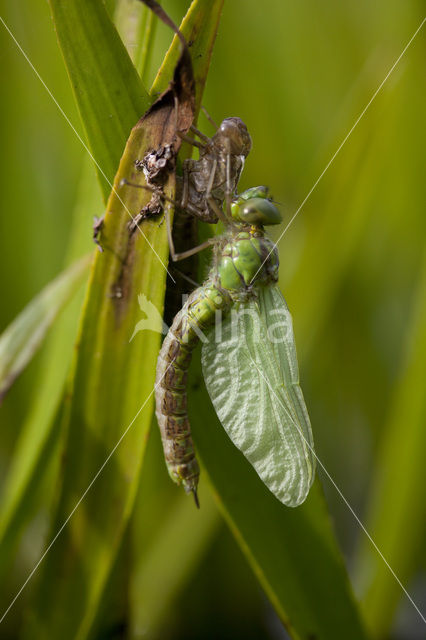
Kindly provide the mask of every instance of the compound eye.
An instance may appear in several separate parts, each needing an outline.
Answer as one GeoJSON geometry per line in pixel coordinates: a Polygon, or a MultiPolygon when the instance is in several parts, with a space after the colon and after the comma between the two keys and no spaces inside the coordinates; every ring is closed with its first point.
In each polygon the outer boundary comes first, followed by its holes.
{"type": "Polygon", "coordinates": [[[281,214],[277,207],[269,200],[261,198],[252,198],[245,203],[241,208],[239,214],[240,220],[248,224],[257,225],[270,225],[279,224],[282,220],[281,214]]]}
{"type": "Polygon", "coordinates": [[[230,152],[234,155],[238,155],[247,156],[252,146],[252,142],[246,126],[240,118],[236,117],[232,117],[224,120],[221,124],[218,132],[220,138],[226,138],[230,146],[230,152]]]}
{"type": "Polygon", "coordinates": [[[231,119],[227,119],[223,120],[219,128],[220,133],[227,136],[229,135],[233,128],[232,124],[230,120],[231,119]]]}

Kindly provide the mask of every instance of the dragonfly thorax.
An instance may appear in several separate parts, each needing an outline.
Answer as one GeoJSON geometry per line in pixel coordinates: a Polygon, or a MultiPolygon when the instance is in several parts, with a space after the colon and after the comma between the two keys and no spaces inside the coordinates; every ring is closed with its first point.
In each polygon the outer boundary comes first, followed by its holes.
{"type": "Polygon", "coordinates": [[[239,299],[242,295],[251,293],[254,288],[278,281],[279,258],[275,245],[270,239],[261,234],[259,228],[243,231],[229,237],[219,249],[215,264],[212,270],[211,275],[217,286],[239,295],[239,299]]]}

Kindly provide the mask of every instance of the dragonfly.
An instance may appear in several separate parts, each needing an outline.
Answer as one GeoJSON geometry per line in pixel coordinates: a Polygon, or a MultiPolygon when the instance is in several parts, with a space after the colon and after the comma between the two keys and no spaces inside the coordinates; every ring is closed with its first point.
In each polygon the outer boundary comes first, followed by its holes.
{"type": "Polygon", "coordinates": [[[135,229],[141,220],[152,215],[152,201],[165,215],[170,255],[173,262],[180,261],[180,270],[176,271],[173,283],[168,279],[165,309],[167,322],[171,320],[176,310],[180,308],[182,296],[188,292],[187,283],[197,278],[197,264],[195,255],[203,248],[209,246],[209,241],[194,248],[198,240],[198,221],[214,224],[220,220],[227,225],[227,218],[223,212],[224,204],[229,212],[232,198],[236,196],[238,183],[244,166],[245,160],[252,147],[252,140],[245,124],[240,117],[226,117],[218,127],[204,108],[208,120],[217,128],[211,139],[192,125],[190,131],[200,138],[201,142],[176,132],[185,141],[199,149],[199,159],[185,159],[182,164],[182,176],[176,175],[176,194],[175,199],[168,198],[163,192],[161,184],[156,184],[158,168],[154,152],[149,151],[143,159],[134,161],[136,168],[144,173],[147,185],[142,185],[123,179],[122,184],[149,190],[154,194],[152,200],[130,223],[131,230],[135,229]],[[171,203],[176,208],[172,229],[167,209],[161,206],[164,201],[171,203]]]}
{"type": "MultiPolygon", "coordinates": [[[[176,199],[166,198],[162,188],[169,173],[175,165],[176,159],[172,144],[149,150],[143,158],[135,161],[135,168],[145,174],[146,185],[135,185],[124,179],[122,183],[150,190],[153,194],[151,200],[131,222],[129,227],[132,232],[143,218],[154,215],[162,210],[161,201],[167,200],[175,206],[177,215],[184,214],[191,214],[201,221],[215,224],[220,218],[224,223],[223,207],[225,200],[228,211],[232,198],[236,193],[237,185],[247,156],[252,146],[252,141],[246,125],[239,117],[226,117],[218,127],[203,106],[202,108],[207,118],[215,128],[215,134],[210,138],[199,130],[192,124],[189,129],[199,140],[190,137],[176,127],[175,136],[199,149],[199,160],[188,158],[183,161],[182,176],[176,175],[176,199]]],[[[171,28],[178,37],[183,48],[182,55],[186,53],[186,63],[191,69],[189,75],[193,77],[190,49],[184,35],[156,0],[141,0],[165,24],[171,28]]],[[[181,260],[194,254],[185,255],[174,251],[173,238],[169,230],[169,243],[173,261],[181,260]]],[[[178,96],[175,94],[176,124],[178,123],[178,96]]]]}
{"type": "MultiPolygon", "coordinates": [[[[176,158],[171,145],[149,150],[144,157],[135,161],[136,170],[143,171],[146,181],[145,185],[134,184],[126,179],[121,183],[148,189],[153,193],[151,199],[128,226],[132,233],[142,220],[163,211],[165,214],[171,259],[175,262],[181,260],[180,271],[175,270],[175,278],[168,277],[166,293],[165,310],[166,320],[169,321],[180,306],[182,296],[188,292],[188,282],[196,280],[197,274],[197,258],[193,248],[198,242],[198,220],[215,224],[220,218],[224,223],[223,206],[225,202],[228,211],[232,198],[236,195],[238,182],[247,156],[251,149],[252,143],[247,127],[239,117],[226,117],[218,127],[205,108],[201,107],[215,130],[214,136],[208,137],[192,124],[190,130],[199,140],[176,129],[176,136],[199,149],[199,159],[185,159],[182,164],[182,175],[176,175],[176,191],[174,200],[165,196],[163,186],[169,172],[175,168],[176,158]],[[174,221],[172,230],[167,210],[163,206],[164,201],[172,202],[175,210],[174,221]]],[[[183,50],[187,55],[187,64],[191,65],[191,57],[188,44],[183,34],[177,26],[156,0],[142,0],[157,16],[162,22],[171,28],[180,40],[183,50]]],[[[98,221],[94,228],[94,238],[98,245],[97,237],[102,221],[98,221]]],[[[178,97],[175,95],[175,104],[178,108],[178,97]]],[[[176,124],[178,120],[176,112],[176,124]]]]}
{"type": "Polygon", "coordinates": [[[216,223],[220,219],[225,220],[222,209],[226,198],[230,202],[231,198],[235,195],[238,183],[246,158],[252,147],[251,137],[245,124],[239,117],[226,117],[218,127],[207,113],[208,118],[216,128],[215,134],[210,138],[193,126],[189,129],[200,138],[201,142],[187,136],[181,136],[184,140],[199,148],[200,156],[198,160],[186,159],[183,163],[183,175],[177,182],[180,199],[179,208],[193,214],[203,222],[216,223]]]}
{"type": "Polygon", "coordinates": [[[182,164],[182,176],[176,176],[176,195],[175,212],[172,232],[166,216],[168,227],[168,239],[171,257],[174,262],[180,261],[179,270],[175,270],[173,285],[168,276],[165,305],[165,319],[169,324],[182,302],[182,295],[187,295],[190,291],[189,283],[197,279],[198,260],[192,249],[198,242],[198,221],[212,224],[224,219],[223,208],[225,203],[228,210],[231,199],[236,195],[237,187],[246,158],[252,146],[251,138],[245,123],[238,117],[225,118],[218,127],[204,108],[208,119],[217,129],[211,138],[205,135],[194,126],[190,129],[202,142],[185,136],[186,141],[199,149],[199,159],[185,159],[182,164]]]}
{"type": "Polygon", "coordinates": [[[275,244],[265,235],[264,226],[279,224],[282,219],[279,210],[269,197],[267,187],[253,187],[234,197],[229,207],[224,233],[210,240],[214,253],[212,265],[205,282],[191,293],[183,307],[176,315],[159,354],[156,375],[156,412],[161,434],[166,465],[172,480],[194,495],[195,503],[199,506],[197,488],[200,471],[194,450],[187,410],[187,376],[193,350],[201,339],[203,373],[207,389],[218,417],[231,440],[247,458],[270,491],[285,505],[295,507],[304,501],[312,484],[315,472],[315,459],[311,426],[299,381],[298,365],[291,316],[278,286],[279,259],[275,244]],[[215,339],[217,332],[217,315],[221,316],[219,341],[215,339]]]}
{"type": "MultiPolygon", "coordinates": [[[[211,117],[206,115],[216,128],[215,134],[210,138],[191,124],[190,130],[201,139],[201,142],[176,130],[176,135],[193,146],[199,148],[199,160],[188,158],[183,161],[182,175],[176,175],[176,199],[169,198],[163,193],[161,182],[157,185],[157,177],[159,172],[158,161],[164,163],[164,151],[162,147],[160,159],[158,152],[149,151],[143,159],[134,161],[136,168],[144,173],[147,185],[140,185],[123,179],[122,184],[149,190],[154,194],[156,206],[159,200],[170,202],[176,209],[177,213],[194,216],[199,221],[214,224],[220,220],[226,224],[227,220],[223,210],[224,203],[228,211],[232,198],[237,194],[237,187],[246,158],[252,147],[252,141],[246,125],[240,117],[229,117],[224,119],[219,126],[215,125],[211,117]]],[[[130,224],[130,228],[134,229],[141,220],[152,215],[152,205],[150,202],[130,224]]],[[[175,253],[174,244],[171,240],[170,245],[171,258],[175,261],[181,260],[193,253],[175,253]]],[[[160,205],[159,210],[164,210],[160,205]]]]}

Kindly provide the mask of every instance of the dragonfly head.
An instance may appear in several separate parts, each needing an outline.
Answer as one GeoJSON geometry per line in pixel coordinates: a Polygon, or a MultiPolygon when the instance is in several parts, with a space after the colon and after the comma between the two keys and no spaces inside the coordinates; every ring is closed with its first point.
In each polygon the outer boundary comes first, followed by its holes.
{"type": "Polygon", "coordinates": [[[231,206],[232,217],[234,221],[249,225],[260,226],[265,226],[278,224],[282,222],[282,217],[279,210],[268,196],[268,187],[260,186],[248,189],[239,195],[233,202],[231,206]]]}
{"type": "Polygon", "coordinates": [[[252,144],[251,138],[246,126],[240,118],[236,117],[231,117],[223,120],[216,133],[212,138],[214,146],[220,151],[233,155],[246,157],[250,151],[252,144]]]}

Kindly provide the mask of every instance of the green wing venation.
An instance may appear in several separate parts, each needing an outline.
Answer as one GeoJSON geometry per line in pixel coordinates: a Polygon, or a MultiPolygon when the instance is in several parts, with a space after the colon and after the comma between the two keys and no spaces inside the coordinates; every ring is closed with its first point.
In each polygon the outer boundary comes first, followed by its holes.
{"type": "Polygon", "coordinates": [[[203,345],[202,361],[206,386],[219,419],[233,442],[249,460],[267,487],[287,506],[296,506],[303,502],[313,481],[314,469],[314,459],[311,449],[313,445],[310,424],[302,393],[298,384],[298,369],[291,318],[284,300],[277,287],[268,287],[261,291],[258,300],[253,299],[238,305],[223,322],[221,340],[215,340],[216,334],[212,332],[208,343],[203,345]]]}
{"type": "Polygon", "coordinates": [[[261,314],[268,328],[268,334],[275,338],[273,345],[277,360],[283,372],[284,383],[291,397],[291,404],[297,415],[297,422],[302,432],[304,438],[303,443],[307,456],[310,460],[312,468],[312,477],[313,477],[316,464],[312,431],[309,416],[301,388],[299,384],[299,373],[292,319],[285,300],[280,290],[276,285],[261,290],[259,295],[260,301],[261,314]]]}

